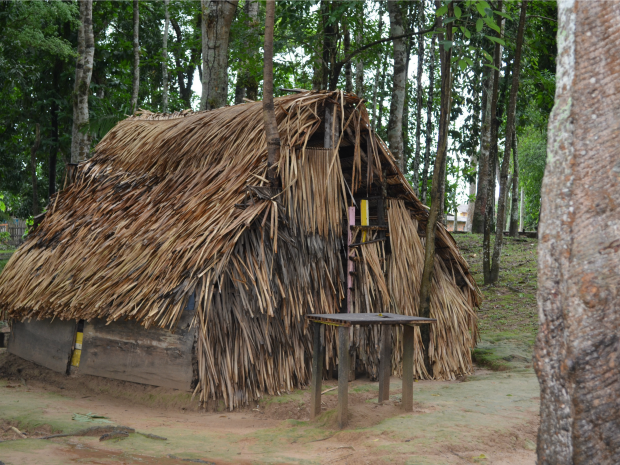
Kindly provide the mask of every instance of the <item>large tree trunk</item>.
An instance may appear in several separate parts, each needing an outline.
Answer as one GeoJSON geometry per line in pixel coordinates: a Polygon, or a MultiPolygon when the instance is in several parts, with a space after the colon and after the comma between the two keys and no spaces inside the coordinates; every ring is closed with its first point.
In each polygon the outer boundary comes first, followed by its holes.
{"type": "Polygon", "coordinates": [[[505,146],[504,155],[501,166],[500,181],[500,187],[498,203],[496,233],[492,259],[491,274],[491,282],[497,282],[499,278],[499,269],[501,252],[504,234],[505,220],[506,216],[505,213],[508,185],[508,172],[509,172],[513,133],[515,127],[516,107],[519,85],[521,58],[521,53],[523,42],[526,17],[527,0],[522,0],[521,7],[521,14],[517,36],[515,56],[513,70],[513,75],[507,116],[505,146]]]}
{"type": "Polygon", "coordinates": [[[90,151],[91,136],[88,131],[89,119],[89,113],[88,100],[93,67],[94,49],[94,39],[92,23],[92,0],[84,0],[79,2],[80,22],[78,33],[78,55],[76,67],[75,84],[73,95],[73,119],[71,153],[71,163],[75,164],[87,158],[90,151]]]}
{"type": "Polygon", "coordinates": [[[264,68],[263,91],[263,113],[268,155],[268,178],[272,185],[277,185],[275,169],[275,163],[279,160],[280,145],[280,141],[275,112],[273,90],[273,44],[275,13],[275,0],[267,0],[266,5],[266,12],[264,42],[264,68]]]}
{"type": "Polygon", "coordinates": [[[31,166],[33,195],[32,200],[32,213],[33,217],[38,215],[40,213],[39,206],[38,191],[37,172],[37,159],[36,155],[41,143],[40,130],[40,126],[37,122],[35,129],[35,140],[33,145],[31,148],[31,166]]]}
{"type": "MultiPolygon", "coordinates": [[[[257,96],[258,84],[256,77],[250,73],[249,67],[250,63],[246,61],[243,68],[239,70],[235,90],[235,104],[239,104],[243,103],[246,97],[251,100],[256,100],[257,96]]],[[[244,6],[244,12],[247,19],[247,29],[254,35],[258,36],[258,20],[259,4],[258,0],[246,0],[244,6]]],[[[250,56],[258,53],[258,49],[253,45],[255,41],[251,41],[249,47],[246,43],[246,53],[250,56]]]]}
{"type": "MultiPolygon", "coordinates": [[[[441,190],[445,176],[448,144],[448,132],[450,120],[452,81],[451,65],[452,47],[446,50],[443,45],[444,39],[440,34],[441,87],[439,132],[437,153],[435,161],[431,194],[431,206],[426,226],[425,252],[424,265],[420,288],[420,317],[430,317],[430,310],[431,288],[434,268],[435,252],[435,241],[437,222],[442,209],[443,194],[441,190]]],[[[430,328],[424,324],[421,329],[422,340],[425,348],[424,352],[425,364],[430,375],[434,372],[430,360],[430,328]]],[[[446,26],[445,41],[451,41],[453,37],[452,28],[454,23],[450,22],[446,26]]],[[[454,17],[454,4],[450,2],[447,17],[454,17]]],[[[437,9],[441,8],[441,1],[436,0],[437,9]]]]}
{"type": "Polygon", "coordinates": [[[558,44],[555,105],[549,120],[547,164],[542,187],[542,209],[539,228],[538,299],[540,322],[534,358],[534,364],[542,391],[537,452],[539,465],[564,464],[583,465],[587,464],[608,465],[620,463],[620,366],[619,362],[620,294],[618,290],[620,263],[618,228],[620,221],[620,188],[618,139],[620,135],[620,94],[615,90],[620,78],[620,36],[616,34],[620,21],[620,2],[558,1],[558,44]]]}
{"type": "MultiPolygon", "coordinates": [[[[418,39],[417,62],[416,99],[416,120],[415,143],[415,149],[412,166],[412,186],[419,197],[419,174],[421,147],[421,130],[422,116],[423,94],[423,84],[422,80],[424,67],[424,34],[419,34],[418,39]]],[[[418,29],[423,29],[425,22],[424,8],[425,4],[423,0],[418,3],[418,29]]]]}
{"type": "Polygon", "coordinates": [[[202,78],[202,90],[200,110],[209,110],[225,106],[227,102],[228,82],[228,54],[230,30],[239,0],[201,0],[202,14],[202,63],[203,67],[202,78]]]}
{"type": "MultiPolygon", "coordinates": [[[[403,133],[403,112],[405,101],[406,84],[407,80],[406,51],[406,46],[405,39],[393,39],[393,58],[394,62],[393,75],[393,81],[388,128],[388,141],[390,149],[396,160],[396,162],[402,172],[405,172],[403,133]]],[[[390,33],[392,37],[398,36],[402,36],[404,33],[402,13],[402,8],[400,3],[395,1],[388,1],[387,5],[390,21],[390,33]]]]}
{"type": "Polygon", "coordinates": [[[429,71],[429,88],[427,98],[426,132],[425,137],[425,150],[422,174],[420,188],[420,198],[422,203],[426,204],[427,197],[428,177],[428,173],[430,161],[433,123],[432,122],[434,99],[435,61],[436,63],[435,50],[436,35],[432,36],[429,56],[430,60],[429,71]]]}
{"type": "Polygon", "coordinates": [[[513,149],[513,167],[512,190],[512,201],[510,221],[509,234],[512,237],[517,237],[519,228],[519,189],[518,185],[519,181],[518,148],[518,141],[515,127],[513,131],[512,147],[513,149]]]}
{"type": "Polygon", "coordinates": [[[133,0],[133,51],[134,61],[133,66],[132,87],[131,108],[133,114],[137,110],[137,106],[139,91],[139,80],[140,72],[139,68],[140,62],[139,28],[139,0],[133,0]]]}

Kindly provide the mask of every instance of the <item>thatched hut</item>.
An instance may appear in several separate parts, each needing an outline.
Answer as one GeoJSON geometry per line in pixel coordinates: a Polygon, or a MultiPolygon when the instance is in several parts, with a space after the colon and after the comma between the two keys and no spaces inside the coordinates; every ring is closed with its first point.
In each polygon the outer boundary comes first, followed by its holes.
{"type": "MultiPolygon", "coordinates": [[[[358,97],[340,92],[308,92],[277,98],[275,103],[282,148],[277,167],[281,188],[268,187],[262,103],[249,103],[206,112],[185,112],[163,115],[145,112],[122,121],[98,144],[91,159],[79,165],[74,182],[52,200],[43,221],[11,259],[0,276],[0,306],[14,322],[9,351],[62,370],[75,343],[75,331],[83,330],[81,372],[159,385],[194,389],[202,402],[223,398],[229,408],[245,404],[265,393],[276,394],[307,384],[310,380],[311,338],[303,316],[310,312],[387,312],[417,315],[423,259],[424,229],[428,213],[396,165],[387,147],[372,130],[365,107],[358,97]],[[55,362],[44,362],[53,353],[55,362]]],[[[476,309],[480,293],[452,237],[439,225],[436,242],[437,255],[431,301],[432,317],[439,321],[432,328],[430,355],[434,368],[431,375],[424,368],[419,333],[416,342],[415,374],[422,378],[452,379],[472,371],[470,351],[477,339],[476,309]]],[[[351,338],[358,369],[377,375],[378,335],[368,329],[351,338]]],[[[335,366],[336,340],[327,333],[326,368],[335,366]]],[[[399,333],[394,333],[394,371],[399,371],[399,333]]]]}

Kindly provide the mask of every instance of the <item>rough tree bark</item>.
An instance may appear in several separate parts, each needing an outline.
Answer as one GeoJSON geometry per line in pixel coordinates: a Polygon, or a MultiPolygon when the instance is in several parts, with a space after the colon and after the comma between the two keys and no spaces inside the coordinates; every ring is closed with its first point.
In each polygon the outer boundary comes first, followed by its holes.
{"type": "Polygon", "coordinates": [[[78,34],[78,54],[73,95],[73,119],[71,153],[71,163],[76,163],[86,159],[90,151],[91,137],[87,130],[89,123],[89,114],[88,99],[93,68],[94,48],[94,39],[92,23],[92,0],[79,1],[80,23],[78,34]]]}
{"type": "Polygon", "coordinates": [[[548,125],[547,163],[542,188],[542,210],[539,228],[538,271],[538,302],[540,323],[533,362],[541,385],[541,404],[537,451],[539,465],[564,464],[588,464],[607,465],[620,463],[620,370],[619,355],[620,295],[618,291],[620,260],[618,232],[620,228],[620,156],[618,142],[620,134],[620,94],[617,89],[620,78],[620,3],[577,0],[560,0],[558,4],[558,47],[555,103],[548,125]]]}
{"type": "MultiPolygon", "coordinates": [[[[424,35],[418,35],[417,65],[416,96],[416,120],[415,143],[415,149],[412,167],[412,186],[419,197],[419,174],[421,147],[421,128],[422,116],[423,94],[423,84],[422,80],[424,67],[424,53],[425,49],[424,42],[424,35]]],[[[423,0],[418,3],[418,28],[421,29],[425,26],[425,19],[424,10],[425,4],[423,0]]]]}
{"type": "MultiPolygon", "coordinates": [[[[444,196],[441,191],[442,181],[445,176],[448,140],[448,132],[450,120],[452,82],[451,64],[452,48],[446,50],[443,45],[444,38],[440,37],[441,90],[440,103],[440,115],[437,153],[435,161],[431,194],[431,206],[426,226],[425,252],[424,265],[420,288],[420,317],[430,317],[430,308],[431,288],[433,275],[435,255],[435,240],[437,223],[441,210],[441,202],[444,196]]],[[[425,363],[428,373],[432,375],[433,371],[429,356],[430,336],[430,329],[426,324],[421,329],[422,341],[425,349],[424,354],[425,363]]],[[[453,23],[449,22],[445,27],[445,41],[451,41],[453,37],[453,23]]],[[[447,13],[447,17],[454,17],[454,3],[450,2],[447,13]]],[[[441,8],[441,1],[436,0],[437,9],[441,8]]]]}
{"type": "Polygon", "coordinates": [[[420,190],[420,199],[425,205],[427,200],[428,180],[428,173],[430,161],[432,137],[432,118],[434,99],[435,62],[436,64],[435,49],[436,37],[434,34],[431,40],[429,56],[430,61],[429,68],[429,88],[427,98],[426,132],[425,137],[425,150],[420,190]]]}
{"type": "Polygon", "coordinates": [[[139,0],[133,0],[133,55],[134,59],[132,81],[132,95],[130,104],[133,114],[137,110],[137,106],[139,91],[139,86],[140,72],[139,68],[140,62],[139,28],[139,0]]]}
{"type": "Polygon", "coordinates": [[[202,90],[200,110],[209,110],[225,106],[227,102],[228,82],[227,76],[228,66],[228,56],[230,29],[239,0],[228,0],[224,1],[212,0],[201,0],[202,16],[202,63],[203,67],[202,76],[202,90]]]}
{"type": "Polygon", "coordinates": [[[513,151],[513,167],[512,190],[512,201],[510,221],[509,234],[512,237],[517,237],[519,228],[519,189],[518,185],[519,181],[518,148],[518,141],[516,131],[516,127],[513,131],[512,147],[513,151]]]}
{"type": "MultiPolygon", "coordinates": [[[[376,71],[375,78],[373,86],[373,108],[372,129],[375,133],[377,126],[377,120],[378,116],[377,113],[378,105],[377,107],[378,97],[378,86],[380,79],[381,74],[384,67],[382,64],[384,61],[384,55],[382,52],[379,57],[378,64],[376,71]]],[[[382,33],[384,24],[383,19],[383,5],[384,4],[380,3],[379,8],[379,18],[378,27],[379,37],[382,33]]]]}
{"type": "MultiPolygon", "coordinates": [[[[257,100],[258,84],[256,77],[250,73],[248,60],[238,74],[235,91],[235,104],[241,104],[246,97],[251,100],[257,100]]],[[[246,0],[244,7],[244,12],[247,19],[247,30],[252,38],[248,45],[246,42],[246,52],[249,57],[259,52],[258,48],[253,44],[258,43],[253,39],[259,35],[258,26],[258,22],[259,4],[258,0],[246,0]]]]}
{"type": "Polygon", "coordinates": [[[40,213],[39,207],[38,190],[37,175],[36,171],[37,167],[37,159],[36,155],[41,143],[40,129],[40,125],[37,123],[35,127],[35,140],[33,145],[31,148],[31,167],[33,195],[32,202],[32,215],[35,216],[40,213]]]}
{"type": "MultiPolygon", "coordinates": [[[[403,112],[405,101],[406,83],[407,79],[406,52],[406,46],[405,39],[393,39],[393,58],[394,62],[393,73],[392,90],[388,128],[388,141],[390,149],[396,160],[396,162],[402,172],[405,172],[403,133],[403,112]]],[[[404,35],[402,7],[398,1],[388,1],[387,5],[390,21],[390,33],[392,37],[400,36],[404,35]]]]}
{"type": "Polygon", "coordinates": [[[169,4],[169,0],[164,0],[164,11],[165,17],[163,38],[162,59],[162,112],[165,113],[168,111],[168,79],[167,66],[168,56],[167,47],[169,28],[170,18],[168,6],[169,4]]]}
{"type": "Polygon", "coordinates": [[[275,113],[273,90],[273,43],[275,12],[275,0],[267,0],[266,5],[266,12],[264,42],[264,67],[263,90],[263,113],[268,155],[268,178],[272,186],[277,185],[275,169],[275,163],[279,160],[280,145],[280,141],[275,113]]]}
{"type": "Polygon", "coordinates": [[[501,164],[500,185],[497,214],[496,235],[493,251],[491,270],[491,282],[497,282],[499,278],[499,271],[501,251],[503,242],[506,215],[505,208],[506,210],[508,183],[508,174],[510,166],[510,158],[512,146],[513,132],[515,128],[516,107],[519,85],[521,58],[521,54],[523,42],[527,7],[527,0],[522,0],[521,5],[521,12],[517,36],[512,82],[507,113],[505,147],[503,159],[501,164]]]}

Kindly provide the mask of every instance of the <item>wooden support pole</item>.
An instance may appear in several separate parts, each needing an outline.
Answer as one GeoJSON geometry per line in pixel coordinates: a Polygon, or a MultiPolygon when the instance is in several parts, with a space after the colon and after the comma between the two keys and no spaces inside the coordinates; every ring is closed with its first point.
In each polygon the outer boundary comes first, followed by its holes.
{"type": "Polygon", "coordinates": [[[312,420],[321,414],[321,395],[322,383],[323,361],[323,345],[321,339],[321,330],[323,325],[316,322],[312,322],[313,332],[313,353],[312,370],[311,395],[310,418],[312,420]]]}
{"type": "Polygon", "coordinates": [[[390,325],[386,325],[381,328],[380,362],[379,371],[379,395],[378,402],[382,403],[389,400],[389,393],[391,369],[391,353],[392,345],[391,338],[392,328],[390,325]]]}
{"type": "Polygon", "coordinates": [[[348,387],[349,365],[350,358],[349,353],[349,328],[342,326],[338,328],[339,347],[338,354],[339,359],[338,376],[338,404],[337,409],[338,425],[341,430],[346,427],[348,423],[348,387]]]}
{"type": "Polygon", "coordinates": [[[414,327],[409,325],[404,325],[403,336],[403,346],[402,373],[402,407],[405,412],[409,412],[413,411],[413,373],[414,331],[414,327]]]}

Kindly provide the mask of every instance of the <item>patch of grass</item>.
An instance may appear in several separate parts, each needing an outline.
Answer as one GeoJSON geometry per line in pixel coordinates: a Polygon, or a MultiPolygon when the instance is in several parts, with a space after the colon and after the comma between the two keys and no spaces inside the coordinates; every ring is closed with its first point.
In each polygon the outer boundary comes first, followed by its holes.
{"type": "MultiPolygon", "coordinates": [[[[459,234],[454,236],[464,257],[470,265],[470,269],[482,292],[483,301],[478,312],[481,341],[471,355],[477,364],[498,371],[521,368],[529,365],[538,327],[538,317],[536,297],[537,289],[537,239],[505,237],[500,260],[500,273],[499,282],[493,285],[485,286],[483,281],[483,257],[482,248],[483,236],[479,234],[459,234]]],[[[491,246],[495,241],[493,236],[491,246]]]]}

